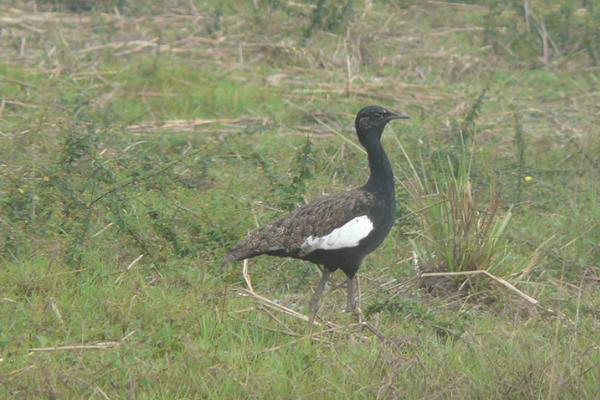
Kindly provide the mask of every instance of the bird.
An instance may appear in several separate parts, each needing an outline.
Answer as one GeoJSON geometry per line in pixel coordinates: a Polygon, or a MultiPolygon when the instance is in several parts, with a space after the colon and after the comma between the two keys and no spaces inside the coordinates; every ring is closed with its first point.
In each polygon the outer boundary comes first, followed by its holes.
{"type": "Polygon", "coordinates": [[[361,320],[362,314],[356,300],[358,285],[356,274],[364,258],[381,244],[390,231],[394,222],[396,204],[393,171],[388,157],[381,143],[381,137],[385,127],[392,120],[410,118],[406,115],[392,112],[380,106],[372,105],[360,109],[355,118],[355,127],[359,142],[367,152],[370,174],[366,183],[358,188],[320,198],[310,203],[301,206],[289,214],[250,233],[230,250],[224,258],[224,264],[264,255],[293,258],[308,261],[318,265],[322,273],[321,278],[315,287],[310,303],[309,325],[312,326],[317,315],[321,295],[331,274],[338,269],[342,270],[347,278],[347,309],[361,320]]]}

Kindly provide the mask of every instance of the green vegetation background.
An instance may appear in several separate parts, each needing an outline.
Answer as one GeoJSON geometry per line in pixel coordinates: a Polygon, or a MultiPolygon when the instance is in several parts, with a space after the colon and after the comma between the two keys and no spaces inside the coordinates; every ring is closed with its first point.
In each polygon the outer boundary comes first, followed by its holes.
{"type": "MultiPolygon", "coordinates": [[[[165,398],[435,398],[594,399],[600,397],[600,168],[598,122],[600,115],[600,3],[596,1],[283,1],[198,1],[57,0],[36,2],[6,1],[0,5],[0,381],[0,398],[165,398]],[[367,259],[361,270],[364,311],[386,338],[359,329],[342,310],[343,289],[326,293],[321,315],[343,328],[308,330],[305,323],[266,309],[242,294],[243,282],[240,266],[221,267],[224,251],[250,230],[318,196],[359,185],[368,175],[364,154],[356,144],[352,122],[356,111],[366,104],[380,104],[413,117],[388,126],[383,139],[398,178],[398,221],[385,244],[367,259]],[[543,313],[492,282],[477,278],[469,291],[428,291],[415,281],[413,249],[428,249],[427,221],[418,217],[418,200],[409,189],[414,176],[445,178],[466,137],[470,144],[470,180],[480,213],[497,199],[500,216],[511,210],[512,216],[496,249],[497,273],[553,311],[543,313]]],[[[303,313],[318,273],[316,267],[297,261],[261,258],[249,262],[254,288],[263,295],[303,313]]]]}

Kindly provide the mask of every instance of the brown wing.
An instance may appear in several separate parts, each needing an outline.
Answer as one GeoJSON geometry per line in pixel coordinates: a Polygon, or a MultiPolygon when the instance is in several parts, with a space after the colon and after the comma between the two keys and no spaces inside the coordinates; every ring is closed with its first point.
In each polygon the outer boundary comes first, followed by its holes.
{"type": "Polygon", "coordinates": [[[321,198],[309,204],[300,207],[285,217],[275,221],[251,233],[243,240],[237,244],[225,258],[225,262],[229,262],[257,256],[261,254],[270,253],[285,256],[293,256],[297,255],[306,238],[310,236],[324,236],[357,216],[368,212],[375,205],[375,197],[370,193],[357,188],[350,191],[331,196],[321,198]]]}

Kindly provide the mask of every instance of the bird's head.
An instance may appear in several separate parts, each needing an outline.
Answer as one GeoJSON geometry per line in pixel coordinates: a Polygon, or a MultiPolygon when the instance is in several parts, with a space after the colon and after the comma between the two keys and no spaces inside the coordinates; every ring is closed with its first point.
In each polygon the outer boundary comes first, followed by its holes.
{"type": "Polygon", "coordinates": [[[380,106],[368,106],[361,109],[356,116],[355,125],[360,142],[364,145],[370,140],[375,138],[379,141],[384,128],[388,122],[394,119],[408,119],[409,116],[392,112],[380,106]]]}

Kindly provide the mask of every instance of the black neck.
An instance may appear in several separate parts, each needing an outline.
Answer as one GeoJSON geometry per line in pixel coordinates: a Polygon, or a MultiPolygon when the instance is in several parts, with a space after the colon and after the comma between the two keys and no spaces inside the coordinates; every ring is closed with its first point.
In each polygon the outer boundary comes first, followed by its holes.
{"type": "Polygon", "coordinates": [[[394,184],[392,167],[379,139],[374,135],[369,135],[370,139],[365,141],[363,144],[367,151],[370,172],[370,176],[368,181],[364,187],[367,190],[378,193],[394,194],[394,184]]]}

